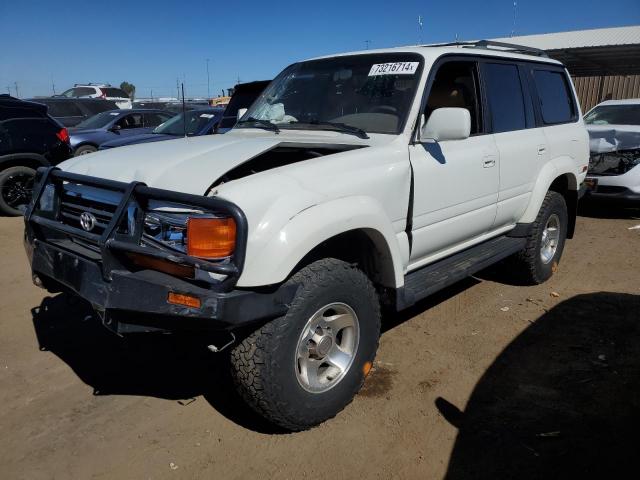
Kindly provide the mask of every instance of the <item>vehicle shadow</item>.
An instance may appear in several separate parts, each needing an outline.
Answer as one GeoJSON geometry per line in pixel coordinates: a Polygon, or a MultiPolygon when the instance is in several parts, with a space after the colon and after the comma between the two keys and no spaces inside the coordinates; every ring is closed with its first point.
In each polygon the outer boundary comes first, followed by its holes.
{"type": "Polygon", "coordinates": [[[105,328],[95,316],[90,305],[67,293],[44,299],[40,306],[32,309],[33,322],[40,350],[52,352],[69,365],[82,381],[94,389],[94,395],[133,395],[148,396],[178,401],[186,406],[200,395],[220,413],[235,423],[257,432],[273,434],[283,432],[267,422],[243,403],[233,387],[228,368],[228,356],[224,353],[214,354],[207,350],[207,337],[186,335],[134,334],[119,337],[105,328]]]}
{"type": "Polygon", "coordinates": [[[640,418],[640,295],[601,292],[576,296],[559,304],[541,317],[508,345],[481,377],[463,411],[440,396],[436,401],[436,406],[445,419],[459,430],[448,467],[447,479],[515,478],[522,479],[577,478],[625,478],[628,472],[637,471],[640,446],[637,437],[640,418]]]}
{"type": "Polygon", "coordinates": [[[578,216],[599,219],[636,219],[640,220],[640,207],[632,207],[619,204],[612,204],[598,203],[594,201],[585,201],[583,200],[578,203],[578,216]]]}

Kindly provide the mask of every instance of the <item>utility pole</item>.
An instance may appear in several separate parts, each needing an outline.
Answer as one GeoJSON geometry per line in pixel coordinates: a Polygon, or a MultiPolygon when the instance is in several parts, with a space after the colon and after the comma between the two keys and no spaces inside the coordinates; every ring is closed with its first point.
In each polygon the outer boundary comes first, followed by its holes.
{"type": "Polygon", "coordinates": [[[18,85],[16,80],[14,83],[14,84],[16,92],[16,98],[19,98],[18,85]]]}
{"type": "Polygon", "coordinates": [[[10,96],[11,94],[11,88],[8,84],[7,89],[8,92],[10,96]]]}
{"type": "Polygon", "coordinates": [[[179,77],[176,77],[176,83],[177,95],[178,101],[180,98],[180,90],[179,77]]]}
{"type": "Polygon", "coordinates": [[[421,45],[422,43],[422,37],[423,23],[423,19],[421,15],[419,15],[418,18],[418,45],[421,45]]]}
{"type": "Polygon", "coordinates": [[[513,37],[515,34],[516,27],[517,13],[517,1],[514,1],[513,4],[513,21],[511,33],[510,37],[513,37]]]}
{"type": "Polygon", "coordinates": [[[53,74],[51,74],[52,89],[52,93],[55,97],[56,94],[55,89],[55,85],[54,81],[53,74]]]}
{"type": "Polygon", "coordinates": [[[365,41],[366,50],[368,50],[371,42],[371,40],[365,40],[364,43],[365,41]]]}
{"type": "Polygon", "coordinates": [[[209,58],[207,58],[206,61],[207,80],[207,98],[209,101],[210,97],[210,83],[209,64],[209,58]]]}

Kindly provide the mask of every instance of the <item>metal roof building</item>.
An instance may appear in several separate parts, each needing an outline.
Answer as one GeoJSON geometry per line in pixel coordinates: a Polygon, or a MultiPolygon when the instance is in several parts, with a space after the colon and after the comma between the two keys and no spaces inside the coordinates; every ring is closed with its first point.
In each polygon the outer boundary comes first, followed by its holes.
{"type": "Polygon", "coordinates": [[[499,38],[493,40],[537,48],[545,50],[549,56],[564,63],[572,75],[584,111],[601,101],[608,99],[640,98],[640,26],[623,27],[607,28],[499,38]]]}

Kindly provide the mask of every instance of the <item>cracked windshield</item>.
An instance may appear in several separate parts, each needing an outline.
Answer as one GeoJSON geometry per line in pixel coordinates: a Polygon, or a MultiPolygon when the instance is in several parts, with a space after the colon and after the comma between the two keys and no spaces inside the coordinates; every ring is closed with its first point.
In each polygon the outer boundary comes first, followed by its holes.
{"type": "Polygon", "coordinates": [[[334,130],[366,137],[366,133],[377,133],[396,134],[402,130],[419,82],[422,64],[419,56],[411,54],[392,54],[380,55],[367,55],[336,57],[293,64],[283,71],[256,101],[239,123],[238,127],[265,128],[277,131],[281,129],[334,130]]]}

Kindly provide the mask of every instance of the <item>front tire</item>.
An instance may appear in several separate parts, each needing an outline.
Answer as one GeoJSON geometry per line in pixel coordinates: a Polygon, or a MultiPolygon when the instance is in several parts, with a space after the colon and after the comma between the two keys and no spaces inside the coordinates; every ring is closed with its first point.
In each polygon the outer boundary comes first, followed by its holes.
{"type": "Polygon", "coordinates": [[[546,195],[527,241],[526,246],[517,256],[517,264],[524,282],[530,284],[541,284],[550,278],[557,269],[564,247],[567,232],[568,216],[566,203],[562,195],[550,190],[546,195]]]}
{"type": "Polygon", "coordinates": [[[96,147],[92,145],[83,145],[75,150],[74,156],[79,156],[88,154],[93,153],[97,151],[97,147],[96,147]]]}
{"type": "Polygon", "coordinates": [[[0,173],[0,213],[9,216],[21,216],[31,200],[35,175],[35,170],[31,168],[23,166],[17,166],[8,168],[0,173]]]}
{"type": "Polygon", "coordinates": [[[378,297],[373,285],[362,271],[344,262],[334,259],[323,259],[310,264],[292,277],[291,282],[300,285],[287,315],[268,322],[248,336],[231,353],[232,375],[240,394],[253,409],[272,423],[288,430],[297,431],[307,429],[333,417],[349,403],[361,387],[375,357],[379,338],[381,317],[378,297]]]}

